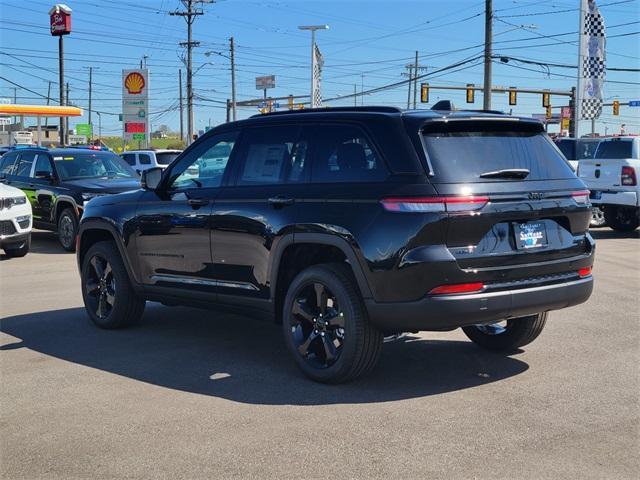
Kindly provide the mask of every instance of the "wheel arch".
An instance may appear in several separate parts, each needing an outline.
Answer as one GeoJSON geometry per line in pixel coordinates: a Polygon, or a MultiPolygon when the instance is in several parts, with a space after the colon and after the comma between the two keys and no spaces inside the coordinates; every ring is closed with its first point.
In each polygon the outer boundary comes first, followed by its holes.
{"type": "Polygon", "coordinates": [[[118,231],[113,225],[101,220],[91,220],[81,224],[78,235],[77,261],[79,270],[81,270],[85,256],[91,246],[100,241],[110,241],[114,242],[119,252],[132,285],[137,286],[139,283],[135,274],[135,270],[133,269],[129,258],[118,231]]]}
{"type": "Polygon", "coordinates": [[[276,319],[280,318],[282,305],[286,292],[286,288],[297,274],[304,269],[316,264],[343,262],[348,264],[363,298],[371,298],[372,294],[364,272],[353,248],[345,239],[328,234],[316,233],[291,233],[280,239],[272,257],[270,272],[270,295],[275,309],[276,319]]]}

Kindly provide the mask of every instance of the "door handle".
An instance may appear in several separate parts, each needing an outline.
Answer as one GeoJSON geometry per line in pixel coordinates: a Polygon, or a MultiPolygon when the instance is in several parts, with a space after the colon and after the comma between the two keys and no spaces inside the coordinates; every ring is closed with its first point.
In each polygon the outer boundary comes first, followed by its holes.
{"type": "Polygon", "coordinates": [[[275,207],[279,207],[288,206],[292,205],[295,202],[293,198],[287,198],[280,196],[276,196],[278,197],[272,197],[268,199],[268,202],[275,207]]]}
{"type": "Polygon", "coordinates": [[[209,200],[208,199],[200,198],[189,198],[187,201],[189,205],[194,206],[205,206],[209,204],[209,200]]]}

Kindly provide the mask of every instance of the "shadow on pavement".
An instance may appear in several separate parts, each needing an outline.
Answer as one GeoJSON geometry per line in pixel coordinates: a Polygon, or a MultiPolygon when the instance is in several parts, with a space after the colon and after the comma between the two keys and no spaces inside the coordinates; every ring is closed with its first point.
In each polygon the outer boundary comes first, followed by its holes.
{"type": "Polygon", "coordinates": [[[615,231],[609,228],[604,228],[606,229],[590,230],[589,232],[595,240],[611,239],[628,238],[640,238],[640,229],[632,232],[621,232],[615,231]]]}
{"type": "Polygon", "coordinates": [[[126,330],[112,331],[99,330],[90,323],[83,309],[77,308],[10,317],[2,320],[0,331],[19,339],[1,347],[2,355],[9,355],[11,350],[26,348],[68,361],[163,387],[253,404],[287,405],[304,405],[383,402],[427,396],[474,387],[517,375],[529,369],[527,364],[514,358],[486,352],[465,341],[429,341],[414,337],[386,345],[378,368],[367,377],[345,385],[329,386],[314,383],[302,376],[286,351],[279,326],[242,316],[178,307],[170,308],[148,303],[142,324],[126,330]]]}

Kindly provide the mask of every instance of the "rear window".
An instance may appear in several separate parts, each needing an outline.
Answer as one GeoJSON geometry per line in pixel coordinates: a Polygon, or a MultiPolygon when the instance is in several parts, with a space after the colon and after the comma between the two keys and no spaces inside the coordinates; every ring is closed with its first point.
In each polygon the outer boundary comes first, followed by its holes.
{"type": "Polygon", "coordinates": [[[493,178],[481,178],[481,174],[507,169],[526,169],[530,172],[525,181],[573,178],[574,174],[562,155],[555,147],[547,135],[534,126],[530,127],[523,125],[521,130],[514,130],[513,124],[494,125],[498,122],[488,122],[480,128],[476,123],[468,125],[462,122],[430,126],[422,132],[426,149],[436,182],[447,183],[500,181],[513,181],[513,179],[493,178]]]}
{"type": "Polygon", "coordinates": [[[602,141],[599,146],[596,152],[595,158],[602,159],[619,159],[632,158],[632,141],[616,140],[612,140],[608,141],[602,141]]]}
{"type": "Polygon", "coordinates": [[[156,157],[158,165],[168,165],[180,154],[178,153],[156,153],[156,157]]]}

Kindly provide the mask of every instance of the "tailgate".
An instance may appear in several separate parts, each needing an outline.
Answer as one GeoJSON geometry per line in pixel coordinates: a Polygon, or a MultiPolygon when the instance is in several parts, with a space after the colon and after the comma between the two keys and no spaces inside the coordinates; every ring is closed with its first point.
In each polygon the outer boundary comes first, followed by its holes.
{"type": "Polygon", "coordinates": [[[579,163],[577,174],[578,176],[590,190],[600,190],[615,189],[620,187],[621,169],[623,165],[627,164],[626,160],[616,159],[596,159],[592,160],[584,160],[579,163]]]}

